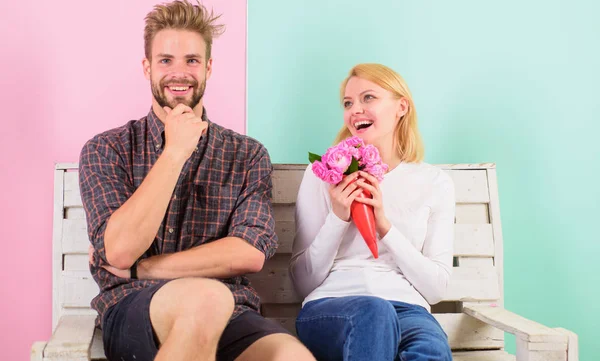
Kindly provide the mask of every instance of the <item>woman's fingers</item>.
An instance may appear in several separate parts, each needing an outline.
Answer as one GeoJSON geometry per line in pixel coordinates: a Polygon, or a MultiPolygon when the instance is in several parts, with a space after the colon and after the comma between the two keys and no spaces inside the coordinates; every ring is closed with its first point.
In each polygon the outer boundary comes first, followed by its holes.
{"type": "Polygon", "coordinates": [[[362,188],[370,192],[373,196],[378,195],[379,195],[379,191],[377,188],[361,179],[359,179],[356,183],[362,188]]]}

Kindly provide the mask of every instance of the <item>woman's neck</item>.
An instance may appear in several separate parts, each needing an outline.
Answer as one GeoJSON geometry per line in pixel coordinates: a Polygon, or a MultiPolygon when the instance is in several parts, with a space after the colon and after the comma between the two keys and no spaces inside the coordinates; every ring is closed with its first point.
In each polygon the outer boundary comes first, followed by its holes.
{"type": "Polygon", "coordinates": [[[390,171],[400,164],[401,160],[394,146],[393,142],[384,142],[388,144],[382,145],[375,145],[379,151],[383,163],[388,165],[390,171]]]}

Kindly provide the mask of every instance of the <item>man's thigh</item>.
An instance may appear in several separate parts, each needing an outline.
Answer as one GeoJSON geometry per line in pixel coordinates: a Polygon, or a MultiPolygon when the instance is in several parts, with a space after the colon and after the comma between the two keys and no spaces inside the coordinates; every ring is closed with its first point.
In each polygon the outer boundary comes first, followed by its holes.
{"type": "Polygon", "coordinates": [[[292,339],[294,339],[284,327],[274,321],[265,318],[256,312],[252,311],[246,311],[235,318],[228,324],[223,333],[219,342],[217,356],[217,361],[231,361],[235,360],[245,351],[258,341],[268,336],[275,335],[287,336],[292,339]]]}

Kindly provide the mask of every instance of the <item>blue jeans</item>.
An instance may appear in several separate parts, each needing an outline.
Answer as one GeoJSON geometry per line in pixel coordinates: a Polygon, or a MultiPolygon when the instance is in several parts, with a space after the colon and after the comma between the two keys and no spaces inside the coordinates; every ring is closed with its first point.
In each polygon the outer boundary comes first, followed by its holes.
{"type": "Polygon", "coordinates": [[[446,334],[437,321],[426,309],[420,306],[368,296],[351,296],[347,297],[317,299],[306,304],[299,313],[296,323],[297,335],[319,361],[349,360],[358,361],[374,360],[379,361],[451,361],[452,357],[446,334]]]}

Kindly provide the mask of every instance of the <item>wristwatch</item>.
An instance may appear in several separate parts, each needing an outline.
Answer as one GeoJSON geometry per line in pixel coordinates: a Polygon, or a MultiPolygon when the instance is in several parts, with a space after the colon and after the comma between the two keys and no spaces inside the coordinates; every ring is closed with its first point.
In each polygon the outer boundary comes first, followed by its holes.
{"type": "Polygon", "coordinates": [[[130,278],[133,279],[138,279],[137,276],[137,269],[138,261],[137,259],[131,267],[130,270],[130,278]]]}

